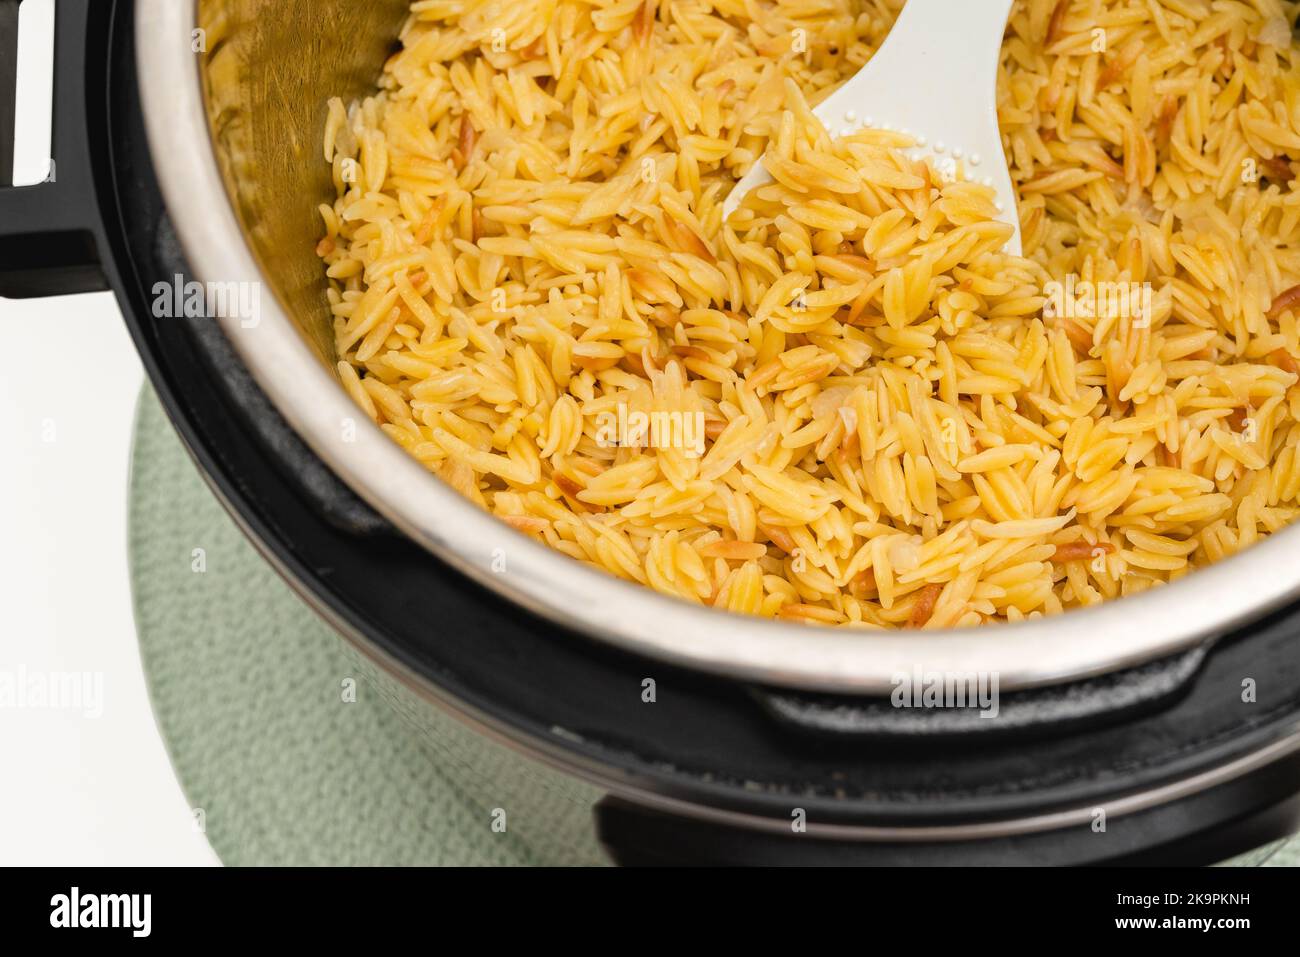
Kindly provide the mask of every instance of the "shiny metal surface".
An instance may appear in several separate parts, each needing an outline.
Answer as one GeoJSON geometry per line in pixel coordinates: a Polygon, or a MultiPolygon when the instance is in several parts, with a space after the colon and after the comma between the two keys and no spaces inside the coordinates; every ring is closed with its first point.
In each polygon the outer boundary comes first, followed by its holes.
{"type": "MultiPolygon", "coordinates": [[[[199,7],[201,35],[191,38],[201,64],[214,152],[247,243],[289,316],[321,358],[333,366],[333,335],[324,306],[326,282],[314,249],[322,228],[316,205],[332,196],[330,168],[322,159],[322,138],[328,98],[341,95],[346,102],[372,91],[410,5],[404,0],[274,0],[204,0],[199,7]]],[[[189,6],[184,0],[174,0],[174,7],[189,6]]]]}
{"type": "Polygon", "coordinates": [[[329,344],[300,330],[321,330],[324,316],[313,246],[320,231],[313,210],[332,195],[320,186],[325,165],[318,148],[326,96],[356,92],[377,75],[406,0],[361,4],[332,0],[137,0],[138,67],[152,149],[163,192],[195,276],[204,281],[263,283],[277,294],[262,297],[260,321],[251,329],[237,314],[219,320],[261,386],[307,443],[359,494],[426,549],[510,600],[618,647],[677,664],[775,685],[842,692],[888,693],[896,675],[921,671],[997,672],[1002,690],[1056,684],[1153,660],[1215,637],[1300,597],[1300,530],[1288,530],[1226,562],[1138,597],[1050,619],[960,632],[884,633],[846,632],[744,618],[689,605],[605,575],[536,544],[474,507],[433,477],[360,416],[319,359],[329,344]],[[199,6],[220,44],[198,58],[189,51],[199,6]],[[206,118],[205,82],[216,118],[212,133],[206,118]]]}

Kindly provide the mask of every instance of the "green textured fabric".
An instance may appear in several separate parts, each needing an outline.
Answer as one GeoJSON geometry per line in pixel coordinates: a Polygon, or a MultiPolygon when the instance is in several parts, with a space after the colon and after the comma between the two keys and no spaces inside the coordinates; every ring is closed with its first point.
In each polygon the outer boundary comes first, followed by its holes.
{"type": "MultiPolygon", "coordinates": [[[[589,817],[598,792],[475,735],[369,665],[315,616],[259,556],[213,497],[172,430],[152,390],[145,388],[137,411],[130,494],[130,556],[137,624],[154,711],[182,786],[221,861],[231,865],[569,865],[605,863],[589,817]],[[345,682],[355,682],[355,703],[345,701],[345,682]],[[493,830],[503,810],[505,832],[493,830]]],[[[1246,854],[1234,864],[1300,865],[1300,841],[1246,854]]]]}
{"type": "Polygon", "coordinates": [[[228,865],[574,865],[606,862],[592,831],[591,809],[598,792],[476,735],[375,670],[320,621],[257,554],[207,488],[169,424],[153,391],[145,389],[137,410],[130,493],[130,559],[138,633],[155,715],[181,784],[220,859],[228,865]]]}

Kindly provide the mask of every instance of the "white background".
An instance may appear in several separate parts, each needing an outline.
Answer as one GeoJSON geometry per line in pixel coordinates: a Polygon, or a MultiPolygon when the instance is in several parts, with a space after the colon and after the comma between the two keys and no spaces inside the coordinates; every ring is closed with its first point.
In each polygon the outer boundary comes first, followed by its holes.
{"type": "MultiPolygon", "coordinates": [[[[92,719],[80,711],[0,707],[0,865],[176,865],[217,863],[215,855],[195,827],[153,720],[141,669],[131,607],[126,550],[126,509],[131,423],[143,373],[112,295],[106,293],[38,301],[0,300],[0,338],[5,350],[0,386],[0,673],[94,672],[103,675],[103,715],[92,719]]],[[[37,182],[48,167],[48,54],[51,0],[27,0],[23,6],[16,181],[37,182]]]]}

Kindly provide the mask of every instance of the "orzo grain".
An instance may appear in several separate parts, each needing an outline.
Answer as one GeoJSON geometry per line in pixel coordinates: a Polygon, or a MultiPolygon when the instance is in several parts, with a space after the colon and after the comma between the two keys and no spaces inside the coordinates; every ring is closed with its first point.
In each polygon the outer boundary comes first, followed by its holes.
{"type": "Polygon", "coordinates": [[[1300,96],[1294,3],[1271,0],[1020,0],[1007,29],[1000,81],[1000,119],[1019,199],[1026,259],[1008,257],[989,191],[903,158],[901,136],[871,131],[831,143],[808,109],[862,65],[886,35],[902,0],[418,0],[375,96],[349,107],[331,103],[324,150],[339,188],[319,251],[328,268],[342,382],[361,408],[410,453],[472,501],[569,556],[684,599],[742,612],[823,624],[946,627],[1025,618],[1137,592],[1229,555],[1295,519],[1299,492],[1300,194],[1291,189],[1300,148],[1300,96]],[[602,438],[601,423],[639,415],[665,423],[700,421],[704,447],[619,445],[602,438]],[[1084,290],[1145,288],[1151,309],[1047,308],[1049,287],[1066,279],[1084,290]],[[721,198],[763,152],[774,178],[723,224],[721,198]]]}

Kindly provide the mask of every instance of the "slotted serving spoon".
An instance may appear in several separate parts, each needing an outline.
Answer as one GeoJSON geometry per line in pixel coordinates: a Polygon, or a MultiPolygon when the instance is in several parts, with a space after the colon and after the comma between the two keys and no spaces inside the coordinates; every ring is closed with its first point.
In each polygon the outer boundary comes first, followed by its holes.
{"type": "MultiPolygon", "coordinates": [[[[834,138],[868,127],[911,134],[917,144],[907,151],[914,157],[931,156],[941,171],[983,183],[996,190],[1000,218],[1015,229],[1007,248],[1018,256],[1022,249],[1016,201],[999,130],[996,103],[996,86],[1001,47],[1012,0],[908,0],[883,46],[860,71],[813,111],[834,138]]],[[[772,180],[760,161],[739,181],[724,203],[724,215],[729,216],[747,192],[772,180]]]]}

